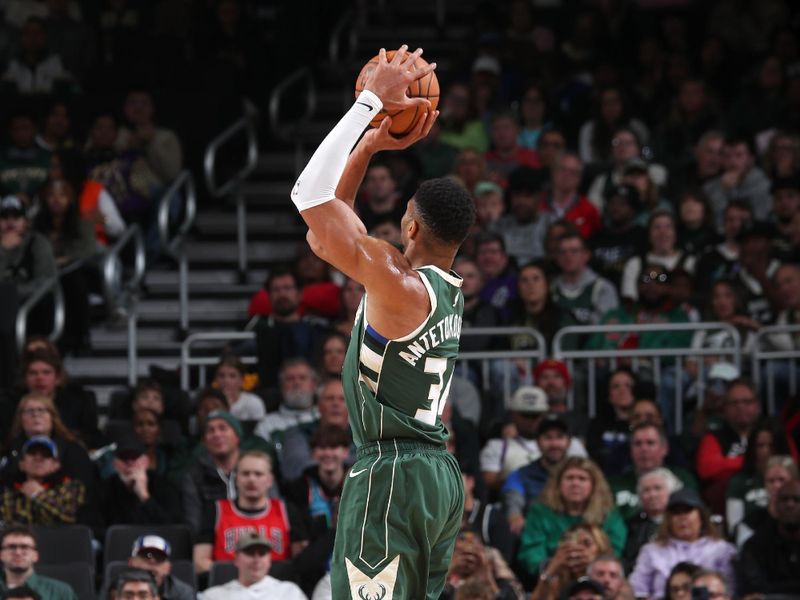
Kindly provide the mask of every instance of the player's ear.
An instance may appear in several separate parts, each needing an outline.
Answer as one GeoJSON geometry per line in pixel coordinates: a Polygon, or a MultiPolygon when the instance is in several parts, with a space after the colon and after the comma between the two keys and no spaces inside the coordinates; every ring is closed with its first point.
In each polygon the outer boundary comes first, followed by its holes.
{"type": "Polygon", "coordinates": [[[408,229],[408,235],[409,239],[415,239],[417,235],[420,230],[420,225],[417,220],[412,218],[409,222],[408,229]]]}

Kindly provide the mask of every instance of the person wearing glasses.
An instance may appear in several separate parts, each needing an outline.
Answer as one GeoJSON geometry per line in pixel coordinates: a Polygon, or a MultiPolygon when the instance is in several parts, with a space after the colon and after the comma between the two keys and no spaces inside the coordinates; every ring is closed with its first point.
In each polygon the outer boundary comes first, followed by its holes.
{"type": "Polygon", "coordinates": [[[59,460],[65,475],[82,482],[88,490],[92,490],[95,481],[94,468],[86,450],[74,433],[64,424],[52,397],[38,392],[31,392],[22,397],[17,406],[11,426],[9,440],[4,457],[0,461],[0,477],[6,481],[14,478],[19,470],[18,462],[21,458],[23,444],[33,436],[46,436],[53,440],[58,450],[59,460]]]}
{"type": "Polygon", "coordinates": [[[725,503],[725,491],[728,481],[744,467],[745,453],[747,449],[749,436],[756,426],[761,416],[761,404],[754,386],[745,379],[737,379],[730,383],[723,405],[722,423],[716,427],[710,428],[701,439],[696,456],[696,468],[706,499],[717,514],[723,514],[725,503]]]}
{"type": "MultiPolygon", "coordinates": [[[[690,321],[689,314],[683,305],[675,303],[671,296],[670,275],[662,264],[646,264],[638,276],[637,298],[623,303],[622,307],[607,312],[599,324],[655,324],[686,323],[690,321]]],[[[649,349],[683,347],[688,347],[691,342],[691,331],[649,331],[638,334],[634,333],[621,334],[616,332],[593,334],[587,344],[587,349],[601,349],[605,350],[645,348],[649,349]]]]}
{"type": "Polygon", "coordinates": [[[26,586],[48,600],[78,600],[77,596],[72,588],[63,582],[36,574],[33,568],[39,559],[36,540],[31,530],[24,526],[13,525],[6,528],[0,535],[0,562],[2,562],[2,579],[0,579],[0,594],[4,594],[7,590],[26,586]]]}
{"type": "MultiPolygon", "coordinates": [[[[157,597],[161,600],[194,600],[196,596],[194,588],[172,574],[171,546],[165,539],[157,535],[147,534],[137,538],[133,544],[131,556],[128,560],[128,567],[147,572],[154,581],[155,588],[148,598],[157,597]]],[[[117,590],[116,599],[120,600],[126,596],[120,596],[119,589],[120,582],[125,581],[130,571],[126,571],[121,574],[113,588],[117,590]]],[[[108,598],[110,583],[107,581],[99,597],[103,599],[108,598]]]]}
{"type": "Polygon", "coordinates": [[[238,578],[219,586],[212,587],[197,595],[199,600],[248,600],[254,598],[280,598],[284,600],[307,600],[305,594],[294,583],[277,580],[269,575],[272,562],[271,555],[272,547],[270,541],[261,534],[251,532],[240,536],[237,543],[235,556],[233,561],[238,570],[238,578]]]}

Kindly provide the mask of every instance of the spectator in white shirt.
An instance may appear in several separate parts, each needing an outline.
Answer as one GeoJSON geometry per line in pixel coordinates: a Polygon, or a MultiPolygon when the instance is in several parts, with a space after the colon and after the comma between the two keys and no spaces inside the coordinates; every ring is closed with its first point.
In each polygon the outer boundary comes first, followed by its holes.
{"type": "Polygon", "coordinates": [[[293,583],[280,581],[268,575],[271,565],[271,544],[264,536],[254,533],[241,535],[237,543],[234,563],[238,570],[238,578],[223,585],[211,587],[198,595],[198,600],[247,600],[259,598],[281,598],[281,600],[308,600],[300,588],[293,583]]]}

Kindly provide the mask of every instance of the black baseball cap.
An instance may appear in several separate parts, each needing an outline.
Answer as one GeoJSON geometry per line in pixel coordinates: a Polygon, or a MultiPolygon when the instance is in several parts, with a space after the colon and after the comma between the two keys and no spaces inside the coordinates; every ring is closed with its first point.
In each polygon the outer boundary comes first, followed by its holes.
{"type": "Polygon", "coordinates": [[[768,223],[761,221],[755,221],[745,226],[744,225],[737,235],[736,240],[740,244],[751,238],[759,238],[771,240],[775,237],[776,233],[774,227],[768,223]]]}
{"type": "Polygon", "coordinates": [[[0,199],[0,217],[16,217],[25,216],[25,208],[21,199],[14,195],[9,195],[0,199]]]}
{"type": "Polygon", "coordinates": [[[566,594],[566,598],[570,598],[574,595],[581,591],[587,590],[604,596],[605,591],[603,585],[587,576],[584,576],[575,581],[568,589],[566,594]]]}
{"type": "Polygon", "coordinates": [[[696,490],[685,487],[672,493],[669,498],[667,508],[668,510],[683,506],[684,507],[704,509],[705,505],[696,490]]]}
{"type": "Polygon", "coordinates": [[[800,178],[796,177],[780,177],[773,180],[771,187],[771,193],[774,194],[778,191],[786,189],[790,189],[800,191],[800,178]]]}
{"type": "Polygon", "coordinates": [[[637,188],[630,184],[620,184],[610,189],[606,195],[606,203],[614,197],[618,197],[628,202],[628,203],[633,210],[638,212],[641,208],[641,199],[640,194],[637,188]]]}
{"type": "Polygon", "coordinates": [[[558,429],[568,435],[569,435],[569,427],[565,420],[557,413],[548,413],[542,417],[540,422],[536,431],[536,438],[553,429],[558,429]]]}

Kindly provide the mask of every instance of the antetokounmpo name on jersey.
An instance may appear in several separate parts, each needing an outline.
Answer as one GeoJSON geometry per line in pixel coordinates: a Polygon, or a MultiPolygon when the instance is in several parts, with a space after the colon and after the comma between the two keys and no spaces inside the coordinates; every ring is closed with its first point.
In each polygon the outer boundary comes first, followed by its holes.
{"type": "Polygon", "coordinates": [[[457,314],[449,314],[443,318],[435,325],[419,335],[416,339],[408,344],[404,351],[400,351],[399,356],[413,366],[416,366],[417,360],[430,350],[450,339],[459,339],[462,325],[462,317],[457,314]]]}

